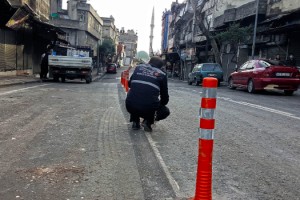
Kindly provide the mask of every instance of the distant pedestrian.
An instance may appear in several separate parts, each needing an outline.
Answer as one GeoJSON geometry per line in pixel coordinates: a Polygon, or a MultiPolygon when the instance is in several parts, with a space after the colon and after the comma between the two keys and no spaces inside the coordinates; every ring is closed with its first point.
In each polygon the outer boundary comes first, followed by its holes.
{"type": "Polygon", "coordinates": [[[47,50],[42,56],[41,61],[40,68],[41,66],[40,79],[47,79],[48,69],[48,59],[50,52],[50,50],[47,50]]]}
{"type": "Polygon", "coordinates": [[[131,76],[128,84],[130,89],[127,95],[126,100],[126,106],[127,110],[130,114],[130,122],[132,122],[132,129],[136,130],[140,129],[140,118],[143,118],[144,120],[142,124],[145,131],[150,132],[152,131],[151,125],[153,124],[155,120],[158,121],[164,119],[169,116],[170,112],[166,106],[169,100],[167,77],[165,73],[161,69],[163,65],[163,60],[159,57],[155,56],[150,59],[149,64],[140,64],[136,66],[134,71],[131,76]]]}
{"type": "Polygon", "coordinates": [[[275,59],[276,61],[280,61],[281,59],[279,54],[278,53],[275,57],[275,59]]]}
{"type": "Polygon", "coordinates": [[[286,65],[291,66],[296,66],[296,61],[293,54],[291,53],[286,61],[286,65]]]}

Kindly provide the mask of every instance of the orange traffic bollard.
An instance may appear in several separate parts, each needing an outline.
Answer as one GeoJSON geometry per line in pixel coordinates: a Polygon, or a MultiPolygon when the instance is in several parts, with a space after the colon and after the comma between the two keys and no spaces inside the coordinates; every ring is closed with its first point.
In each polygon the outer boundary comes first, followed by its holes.
{"type": "Polygon", "coordinates": [[[215,123],[214,115],[216,106],[216,102],[218,79],[209,77],[203,79],[203,85],[202,83],[203,90],[202,95],[200,113],[199,111],[200,117],[199,134],[200,134],[199,138],[198,161],[197,173],[196,182],[196,187],[194,200],[212,200],[212,163],[213,143],[215,123]]]}
{"type": "Polygon", "coordinates": [[[129,90],[128,83],[128,79],[125,79],[125,91],[128,92],[129,90]]]}
{"type": "Polygon", "coordinates": [[[124,88],[125,86],[125,91],[128,92],[129,90],[128,84],[129,76],[129,71],[127,70],[123,72],[125,73],[125,77],[124,79],[125,81],[125,85],[124,88]]]}
{"type": "Polygon", "coordinates": [[[121,83],[124,88],[127,93],[129,89],[128,84],[129,76],[129,72],[130,71],[126,70],[122,72],[121,75],[121,83]]]}
{"type": "Polygon", "coordinates": [[[121,72],[121,78],[120,82],[123,87],[124,83],[123,85],[124,80],[123,82],[123,75],[124,77],[123,72],[121,72]]]}

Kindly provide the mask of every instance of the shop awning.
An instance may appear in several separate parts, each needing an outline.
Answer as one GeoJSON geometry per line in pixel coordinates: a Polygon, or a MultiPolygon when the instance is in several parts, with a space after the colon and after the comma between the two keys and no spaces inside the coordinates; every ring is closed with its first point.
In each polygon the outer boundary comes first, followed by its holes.
{"type": "Polygon", "coordinates": [[[23,27],[24,23],[32,16],[32,12],[25,6],[21,6],[23,7],[18,8],[15,12],[10,18],[8,22],[6,23],[6,27],[13,29],[13,30],[17,30],[23,27]]]}
{"type": "Polygon", "coordinates": [[[162,57],[164,57],[166,61],[171,62],[175,62],[181,59],[180,58],[180,57],[178,53],[176,52],[172,52],[170,53],[166,53],[162,54],[162,57]]]}
{"type": "Polygon", "coordinates": [[[269,35],[267,34],[283,33],[287,33],[293,31],[299,31],[300,29],[300,22],[294,22],[294,23],[278,27],[274,28],[270,28],[264,31],[260,32],[262,34],[269,35]]]}
{"type": "Polygon", "coordinates": [[[61,34],[65,34],[65,32],[61,29],[60,28],[55,26],[52,24],[45,22],[38,20],[40,19],[33,18],[32,21],[36,27],[37,26],[39,28],[41,28],[45,30],[46,31],[50,31],[55,32],[61,34]]]}

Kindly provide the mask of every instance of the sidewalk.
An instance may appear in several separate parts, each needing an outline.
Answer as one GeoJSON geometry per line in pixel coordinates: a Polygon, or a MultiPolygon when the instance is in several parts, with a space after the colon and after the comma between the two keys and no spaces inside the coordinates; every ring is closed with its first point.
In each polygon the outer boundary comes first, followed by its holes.
{"type": "MultiPolygon", "coordinates": [[[[18,76],[0,76],[0,88],[2,87],[6,87],[16,85],[31,83],[41,82],[39,75],[20,75],[18,76]]],[[[95,81],[101,78],[105,73],[102,72],[102,73],[97,74],[97,72],[96,70],[92,72],[93,81],[95,81]]],[[[53,79],[48,79],[51,80],[53,79]]]]}

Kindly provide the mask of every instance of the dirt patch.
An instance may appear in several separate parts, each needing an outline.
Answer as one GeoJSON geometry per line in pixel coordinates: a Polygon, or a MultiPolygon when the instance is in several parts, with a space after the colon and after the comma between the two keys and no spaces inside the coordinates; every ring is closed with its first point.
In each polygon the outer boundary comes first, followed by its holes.
{"type": "Polygon", "coordinates": [[[81,182],[84,174],[85,169],[82,167],[70,166],[72,167],[58,166],[52,166],[48,167],[39,167],[30,169],[26,169],[18,170],[15,172],[20,175],[22,179],[30,180],[30,182],[37,181],[46,181],[50,183],[66,182],[77,183],[81,182]]]}

